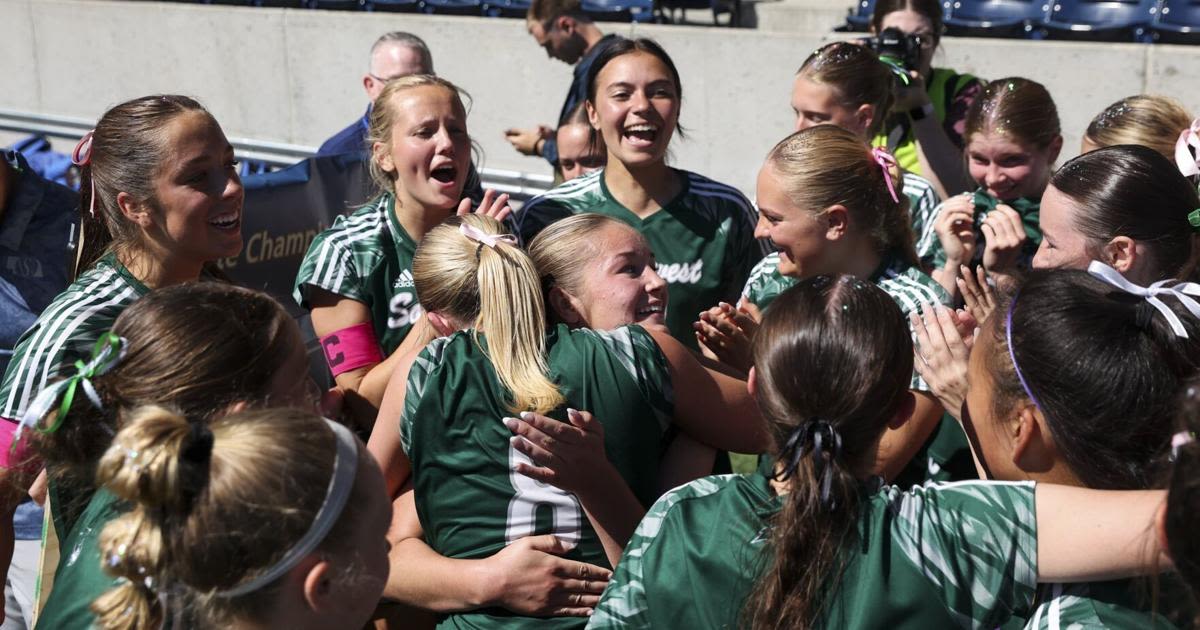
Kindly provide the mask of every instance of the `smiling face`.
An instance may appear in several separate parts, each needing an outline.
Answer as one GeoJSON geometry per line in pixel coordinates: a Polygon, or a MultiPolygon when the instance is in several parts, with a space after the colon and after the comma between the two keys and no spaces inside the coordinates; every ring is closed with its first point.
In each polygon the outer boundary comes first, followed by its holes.
{"type": "Polygon", "coordinates": [[[587,102],[590,125],[599,131],[607,146],[610,161],[617,160],[632,168],[651,165],[662,162],[677,124],[680,108],[680,97],[675,86],[675,79],[666,64],[657,57],[647,52],[635,51],[614,58],[606,64],[596,77],[595,102],[587,102]]]}
{"type": "Polygon", "coordinates": [[[237,255],[242,249],[241,225],[244,194],[232,148],[216,121],[205,112],[187,112],[177,116],[163,128],[164,148],[161,168],[152,180],[154,199],[144,201],[136,206],[144,212],[137,214],[148,247],[164,260],[171,259],[193,266],[237,255]]]}
{"type": "Polygon", "coordinates": [[[1097,254],[1088,238],[1075,227],[1075,218],[1083,211],[1075,202],[1050,184],[1046,189],[1039,208],[1039,224],[1043,234],[1042,240],[1032,261],[1033,268],[1055,268],[1086,269],[1097,254]]]}
{"type": "Polygon", "coordinates": [[[779,273],[794,278],[805,278],[828,272],[826,261],[829,251],[826,225],[821,215],[797,207],[786,193],[780,176],[769,162],[760,170],[756,190],[759,218],[755,231],[755,238],[768,238],[780,253],[779,273]]]}
{"type": "Polygon", "coordinates": [[[798,75],[794,82],[791,98],[791,105],[796,117],[794,130],[798,131],[821,124],[832,124],[850,131],[865,138],[867,129],[871,123],[870,113],[865,110],[871,107],[865,105],[857,110],[850,109],[842,105],[834,89],[829,85],[816,82],[803,75],[798,75]]]}
{"type": "Polygon", "coordinates": [[[1050,178],[1052,165],[1057,156],[1058,150],[1054,144],[1043,149],[1017,142],[1007,135],[996,131],[973,133],[966,148],[969,172],[972,179],[994,197],[1002,201],[1009,201],[1023,197],[1037,198],[1041,196],[1050,178]]]}
{"type": "Polygon", "coordinates": [[[596,255],[588,257],[573,304],[583,321],[578,324],[599,330],[608,330],[632,323],[655,326],[663,326],[668,300],[665,281],[656,273],[653,253],[643,237],[630,227],[619,225],[607,225],[596,232],[594,251],[596,255]]]}
{"type": "Polygon", "coordinates": [[[467,133],[465,110],[456,93],[440,85],[420,85],[394,93],[387,108],[394,116],[388,143],[376,142],[373,147],[373,156],[380,168],[394,179],[394,189],[399,207],[447,210],[454,208],[460,200],[470,161],[470,139],[467,133]]]}

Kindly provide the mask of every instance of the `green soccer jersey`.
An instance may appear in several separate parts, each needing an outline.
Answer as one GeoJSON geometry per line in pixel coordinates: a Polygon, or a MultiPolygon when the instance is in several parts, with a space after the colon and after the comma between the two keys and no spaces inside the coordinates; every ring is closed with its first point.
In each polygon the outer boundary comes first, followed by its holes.
{"type": "MultiPolygon", "coordinates": [[[[888,486],[863,502],[858,539],[846,550],[847,567],[818,625],[827,628],[993,628],[1032,611],[1036,585],[1036,527],[1033,483],[964,482],[924,486],[905,492],[888,486]]],[[[698,479],[663,496],[647,513],[629,543],[587,628],[602,630],[617,628],[741,628],[745,601],[770,558],[771,519],[781,510],[783,499],[774,495],[766,478],[760,475],[728,475],[698,479]]]]}
{"type": "Polygon", "coordinates": [[[514,215],[513,221],[523,242],[528,244],[546,225],[573,214],[592,212],[615,217],[631,225],[645,236],[656,257],[658,272],[668,284],[669,298],[666,323],[673,336],[689,347],[696,347],[693,324],[699,313],[723,301],[734,303],[754,264],[766,253],[765,245],[753,237],[757,214],[750,202],[737,190],[694,173],[676,170],[684,182],[682,192],[659,211],[643,219],[626,208],[611,195],[599,170],[563,184],[531,200],[514,215]]]}
{"type": "Polygon", "coordinates": [[[383,194],[377,200],[348,216],[337,217],[333,225],[315,238],[306,253],[297,276],[294,297],[301,306],[311,310],[310,297],[311,286],[366,304],[374,330],[384,356],[392,354],[424,311],[418,303],[411,270],[413,257],[417,244],[398,222],[395,211],[393,194],[383,194]]]}
{"type": "Polygon", "coordinates": [[[1038,606],[1025,626],[1025,630],[1062,630],[1148,628],[1167,630],[1191,626],[1195,610],[1190,604],[1186,587],[1172,574],[1163,574],[1160,578],[1160,597],[1155,603],[1150,596],[1155,589],[1148,580],[1120,580],[1101,582],[1066,584],[1044,584],[1039,586],[1038,606]]]}
{"type": "MultiPolygon", "coordinates": [[[[1021,264],[1027,268],[1041,242],[1042,236],[1039,221],[1040,198],[1023,198],[1002,202],[993,197],[981,188],[972,193],[974,208],[974,229],[977,246],[969,265],[973,267],[982,263],[985,242],[981,229],[985,216],[1002,203],[1011,207],[1020,215],[1028,239],[1024,245],[1021,257],[1021,264]]],[[[914,214],[913,221],[917,253],[923,264],[931,268],[941,268],[946,262],[945,252],[934,228],[934,223],[944,204],[940,204],[923,217],[914,214]]]]}
{"type": "MultiPolygon", "coordinates": [[[[742,297],[762,310],[781,292],[797,283],[796,279],[783,275],[778,271],[779,261],[779,252],[772,252],[755,265],[742,292],[742,297]]],[[[922,233],[922,225],[938,206],[940,200],[933,186],[922,177],[906,172],[903,176],[903,192],[909,201],[909,206],[913,224],[913,232],[918,235],[922,233]]]]}
{"type": "Polygon", "coordinates": [[[0,388],[0,417],[18,421],[41,390],[71,367],[76,360],[88,360],[96,342],[103,333],[108,332],[121,312],[139,298],[149,292],[148,288],[135,278],[111,253],[103,257],[50,303],[29,330],[19,339],[0,388]]]}
{"type": "MultiPolygon", "coordinates": [[[[508,390],[501,385],[488,358],[486,338],[465,332],[433,341],[420,355],[410,370],[401,425],[401,442],[411,462],[417,510],[427,544],[444,556],[454,558],[485,558],[524,536],[552,533],[575,547],[566,557],[607,567],[608,563],[601,545],[575,496],[513,472],[514,464],[531,460],[510,446],[511,433],[501,421],[511,415],[508,390]]],[[[606,455],[645,506],[654,502],[663,434],[673,415],[669,368],[658,346],[647,332],[635,324],[611,331],[573,330],[559,324],[547,337],[549,374],[573,408],[589,410],[604,424],[606,455]]],[[[448,616],[440,627],[459,628],[582,628],[585,618],[531,619],[495,608],[448,616]]],[[[565,420],[565,408],[549,414],[565,420]]]]}
{"type": "Polygon", "coordinates": [[[106,525],[125,513],[128,507],[108,491],[100,488],[93,496],[69,533],[60,535],[60,547],[59,562],[54,574],[54,585],[38,619],[36,629],[69,630],[89,630],[94,627],[95,619],[89,608],[92,601],[120,582],[104,572],[99,546],[100,535],[106,525]]]}

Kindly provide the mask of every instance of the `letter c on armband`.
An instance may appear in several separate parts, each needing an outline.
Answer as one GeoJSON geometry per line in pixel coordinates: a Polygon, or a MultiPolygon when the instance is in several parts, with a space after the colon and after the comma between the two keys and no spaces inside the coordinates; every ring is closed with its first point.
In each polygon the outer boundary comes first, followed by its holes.
{"type": "Polygon", "coordinates": [[[334,376],[366,366],[381,363],[383,358],[372,326],[369,322],[365,322],[341,329],[320,338],[327,364],[334,376]]]}

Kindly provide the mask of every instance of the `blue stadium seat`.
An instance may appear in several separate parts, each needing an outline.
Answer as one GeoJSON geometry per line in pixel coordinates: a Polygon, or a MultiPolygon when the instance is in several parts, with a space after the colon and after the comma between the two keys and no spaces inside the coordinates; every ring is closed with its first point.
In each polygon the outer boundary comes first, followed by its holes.
{"type": "Polygon", "coordinates": [[[484,7],[484,13],[489,16],[495,17],[524,18],[531,4],[530,0],[497,0],[488,2],[484,7]]]}
{"type": "Polygon", "coordinates": [[[623,22],[652,22],[655,18],[655,11],[654,0],[582,0],[582,10],[597,21],[623,22]]]}
{"type": "Polygon", "coordinates": [[[1072,39],[1102,41],[1147,41],[1147,27],[1156,16],[1160,0],[1054,0],[1049,18],[1038,25],[1040,33],[1052,39],[1072,39]]]}
{"type": "Polygon", "coordinates": [[[416,12],[420,10],[420,4],[419,0],[369,0],[365,8],[369,11],[390,12],[416,12]]]}
{"type": "Polygon", "coordinates": [[[1200,0],[1165,0],[1161,6],[1156,19],[1151,26],[1152,39],[1157,42],[1181,44],[1200,44],[1200,0]]]}
{"type": "Polygon", "coordinates": [[[347,10],[352,11],[361,10],[365,4],[365,0],[310,0],[310,7],[315,9],[332,10],[347,10]]]}
{"type": "Polygon", "coordinates": [[[952,0],[945,22],[947,35],[962,36],[1003,37],[1023,37],[1033,33],[1034,25],[1048,20],[1053,0],[952,0]]]}
{"type": "Polygon", "coordinates": [[[846,20],[844,24],[835,28],[835,32],[866,32],[870,30],[870,24],[876,0],[858,0],[852,8],[848,9],[846,20]]]}
{"type": "Polygon", "coordinates": [[[483,6],[480,0],[422,0],[421,5],[421,12],[429,14],[452,15],[470,15],[477,16],[482,14],[483,10],[483,6]]]}
{"type": "Polygon", "coordinates": [[[729,14],[728,26],[738,26],[740,22],[741,0],[659,0],[657,7],[661,21],[671,23],[687,23],[687,10],[711,10],[714,25],[721,25],[718,19],[721,14],[729,14]],[[679,11],[679,18],[675,17],[679,11]]]}

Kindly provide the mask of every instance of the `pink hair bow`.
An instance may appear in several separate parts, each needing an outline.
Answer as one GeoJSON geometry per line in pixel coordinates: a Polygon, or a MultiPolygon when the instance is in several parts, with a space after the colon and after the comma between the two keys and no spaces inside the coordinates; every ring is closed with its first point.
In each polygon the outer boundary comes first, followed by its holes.
{"type": "MultiPolygon", "coordinates": [[[[74,148],[71,155],[71,160],[73,164],[81,168],[90,165],[94,133],[94,129],[85,134],[80,140],[74,148]]],[[[96,216],[95,211],[95,188],[94,177],[89,177],[90,185],[89,213],[93,220],[96,216]]]]}
{"type": "Polygon", "coordinates": [[[881,167],[890,194],[894,202],[899,203],[899,199],[896,190],[894,181],[891,172],[891,167],[899,167],[893,155],[892,155],[882,148],[876,147],[872,149],[872,154],[877,164],[881,167]]]}
{"type": "Polygon", "coordinates": [[[493,249],[501,242],[514,246],[518,245],[517,236],[510,234],[489,234],[463,222],[460,226],[460,232],[469,239],[487,246],[493,249]]]}
{"type": "Polygon", "coordinates": [[[1190,127],[1182,131],[1175,146],[1175,158],[1177,166],[1185,177],[1200,175],[1200,118],[1196,118],[1192,123],[1190,127]]]}

